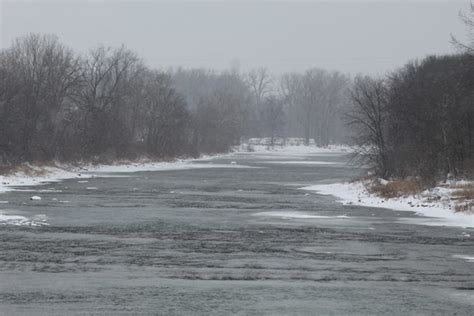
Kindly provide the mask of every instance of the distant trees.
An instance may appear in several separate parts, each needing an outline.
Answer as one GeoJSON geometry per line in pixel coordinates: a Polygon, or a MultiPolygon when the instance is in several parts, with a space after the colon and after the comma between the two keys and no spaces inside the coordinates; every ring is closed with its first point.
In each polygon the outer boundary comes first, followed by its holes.
{"type": "Polygon", "coordinates": [[[249,108],[250,115],[249,122],[250,128],[252,132],[253,136],[257,136],[261,137],[264,132],[263,130],[264,128],[261,123],[262,119],[261,114],[267,98],[272,92],[272,79],[268,72],[266,68],[259,68],[250,71],[247,77],[247,83],[251,91],[253,98],[253,106],[249,108]]]}
{"type": "Polygon", "coordinates": [[[241,137],[248,132],[249,121],[251,116],[250,101],[251,93],[243,78],[237,73],[224,71],[220,73],[199,69],[184,70],[179,69],[175,71],[171,71],[170,75],[178,92],[188,101],[188,107],[192,120],[192,144],[195,152],[215,153],[229,150],[231,146],[239,144],[241,137]]]}
{"type": "Polygon", "coordinates": [[[354,110],[351,114],[352,123],[358,126],[362,154],[381,177],[397,177],[418,176],[428,182],[438,179],[445,179],[450,175],[455,177],[472,176],[474,169],[474,57],[468,54],[451,56],[429,57],[419,62],[411,62],[384,80],[377,80],[366,78],[356,80],[354,91],[352,95],[354,110]]]}
{"type": "Polygon", "coordinates": [[[185,70],[179,69],[171,72],[171,76],[177,90],[184,96],[188,103],[188,107],[195,118],[194,127],[194,141],[196,148],[202,151],[213,151],[226,149],[239,142],[239,138],[260,137],[267,137],[273,140],[277,137],[305,137],[307,145],[310,139],[315,139],[319,145],[325,146],[331,143],[345,141],[346,130],[342,118],[349,105],[348,92],[351,80],[346,76],[337,72],[329,72],[319,69],[308,70],[305,74],[291,73],[276,77],[271,75],[265,67],[249,71],[246,75],[235,72],[224,72],[220,73],[198,69],[185,70]],[[233,136],[229,136],[229,131],[233,136]]]}
{"type": "Polygon", "coordinates": [[[328,72],[323,69],[313,69],[308,70],[303,74],[292,73],[283,75],[280,80],[280,92],[286,105],[288,116],[288,128],[291,134],[296,134],[305,138],[307,144],[309,144],[309,139],[314,138],[319,145],[326,146],[332,142],[340,142],[344,141],[343,130],[345,130],[342,118],[344,113],[348,106],[349,102],[347,97],[350,85],[350,81],[348,77],[337,72],[328,72]]]}
{"type": "Polygon", "coordinates": [[[264,104],[260,107],[262,108],[260,114],[263,130],[267,132],[266,136],[270,138],[270,145],[273,147],[275,143],[275,137],[281,137],[284,135],[285,121],[285,114],[283,105],[283,101],[279,98],[273,95],[265,99],[264,104]]]}

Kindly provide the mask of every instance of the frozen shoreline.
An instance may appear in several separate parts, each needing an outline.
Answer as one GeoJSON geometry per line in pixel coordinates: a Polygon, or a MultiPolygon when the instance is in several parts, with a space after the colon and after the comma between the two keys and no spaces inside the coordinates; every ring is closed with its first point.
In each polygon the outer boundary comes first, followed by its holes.
{"type": "Polygon", "coordinates": [[[86,179],[103,176],[108,176],[107,173],[128,173],[144,171],[156,171],[181,170],[203,168],[214,168],[218,167],[235,168],[244,168],[247,166],[235,165],[205,164],[196,164],[193,162],[206,161],[227,156],[227,154],[211,156],[203,156],[202,158],[190,159],[184,159],[168,162],[154,162],[150,161],[134,162],[110,165],[83,165],[85,166],[60,165],[59,163],[57,167],[42,167],[30,166],[31,169],[41,171],[41,175],[28,175],[20,172],[12,175],[0,175],[0,193],[8,191],[14,191],[15,187],[24,186],[33,186],[51,182],[56,182],[68,179],[86,179]]]}
{"type": "Polygon", "coordinates": [[[65,164],[54,167],[40,167],[30,166],[30,168],[40,171],[42,175],[33,176],[20,173],[5,176],[0,174],[0,193],[15,190],[14,187],[23,186],[32,186],[50,182],[55,182],[67,179],[85,179],[100,176],[104,176],[108,173],[127,173],[145,171],[158,171],[212,168],[220,167],[231,168],[247,168],[249,167],[235,164],[226,165],[210,164],[197,164],[194,162],[206,161],[229,156],[233,154],[252,154],[265,153],[292,154],[337,153],[347,153],[351,150],[346,146],[330,146],[324,148],[313,146],[277,146],[273,149],[266,146],[255,146],[251,152],[246,151],[246,145],[244,144],[234,149],[234,152],[191,159],[180,159],[169,162],[154,162],[150,161],[134,162],[110,165],[85,165],[79,167],[65,164]]]}
{"type": "MultiPolygon", "coordinates": [[[[253,167],[233,164],[216,164],[211,162],[198,164],[194,162],[206,161],[227,156],[228,154],[211,156],[205,156],[201,158],[193,159],[183,159],[170,162],[151,162],[149,161],[125,163],[112,165],[85,165],[80,167],[68,165],[59,165],[56,167],[44,167],[28,166],[31,171],[36,171],[41,172],[41,175],[35,176],[19,173],[6,176],[0,175],[0,211],[0,226],[5,225],[37,227],[40,226],[48,225],[46,216],[40,214],[31,218],[26,217],[8,209],[8,201],[2,200],[2,192],[21,190],[17,187],[42,185],[53,182],[57,182],[68,179],[78,179],[78,182],[87,183],[89,178],[102,177],[113,177],[112,173],[128,173],[144,171],[161,171],[212,168],[251,168],[253,167]]],[[[34,191],[36,195],[31,197],[31,200],[41,200],[41,190],[39,189],[34,191]]],[[[96,189],[95,187],[87,187],[91,190],[96,189]]]]}
{"type": "Polygon", "coordinates": [[[436,226],[447,226],[474,227],[474,214],[454,213],[454,207],[450,201],[450,194],[448,190],[443,188],[434,188],[433,191],[442,196],[441,201],[431,202],[427,202],[420,196],[411,196],[389,199],[382,198],[368,192],[362,183],[358,182],[352,183],[345,183],[323,184],[313,185],[302,188],[304,190],[317,192],[319,194],[336,196],[343,205],[356,205],[389,209],[397,211],[412,211],[427,218],[420,218],[419,223],[436,226]]]}

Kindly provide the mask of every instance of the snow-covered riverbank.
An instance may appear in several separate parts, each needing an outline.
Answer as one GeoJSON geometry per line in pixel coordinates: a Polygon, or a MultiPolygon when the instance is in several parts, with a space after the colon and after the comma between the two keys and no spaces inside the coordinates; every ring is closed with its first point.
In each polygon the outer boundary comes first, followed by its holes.
{"type": "MultiPolygon", "coordinates": [[[[17,214],[13,211],[8,209],[9,202],[1,198],[1,193],[8,191],[18,190],[18,187],[39,185],[69,179],[81,179],[77,181],[87,183],[89,178],[100,177],[111,177],[113,173],[127,173],[145,171],[161,171],[212,168],[252,168],[252,167],[235,164],[220,164],[214,163],[210,160],[224,157],[228,154],[221,154],[223,155],[206,156],[196,159],[183,159],[170,162],[153,162],[149,161],[137,162],[124,162],[111,165],[85,165],[81,166],[61,165],[42,167],[27,165],[22,169],[28,172],[18,172],[14,174],[4,175],[0,175],[0,225],[27,226],[33,227],[47,225],[46,218],[43,214],[30,218],[17,214]]],[[[33,196],[30,198],[33,202],[41,200],[41,194],[42,190],[36,190],[33,196]]],[[[51,190],[45,190],[44,191],[51,192],[51,190]]],[[[91,190],[96,188],[90,187],[91,190]]]]}
{"type": "Polygon", "coordinates": [[[241,168],[246,166],[234,165],[222,165],[210,163],[195,163],[201,161],[205,161],[226,156],[227,154],[212,156],[206,156],[196,159],[184,159],[168,162],[154,162],[150,161],[134,162],[126,162],[109,165],[84,165],[79,167],[70,165],[58,164],[53,167],[49,166],[43,167],[31,166],[27,166],[28,172],[18,172],[14,174],[4,175],[0,175],[0,193],[13,190],[19,186],[32,186],[50,182],[55,182],[67,179],[84,179],[101,176],[105,176],[111,173],[124,173],[129,172],[152,171],[183,170],[187,169],[223,167],[232,168],[241,168]]]}
{"type": "Polygon", "coordinates": [[[309,191],[314,191],[320,194],[336,196],[344,205],[358,205],[372,207],[385,208],[400,211],[410,211],[415,212],[420,215],[432,218],[421,221],[421,223],[429,225],[470,227],[474,227],[474,214],[463,213],[454,211],[454,204],[451,199],[452,189],[440,187],[435,188],[417,195],[412,195],[395,198],[385,199],[377,196],[368,192],[365,186],[360,182],[346,183],[324,184],[314,185],[302,188],[309,191]],[[426,197],[436,195],[440,198],[436,200],[429,199],[426,197]]]}
{"type": "MultiPolygon", "coordinates": [[[[197,163],[195,162],[206,161],[227,156],[232,154],[232,152],[228,154],[222,154],[193,159],[181,159],[169,162],[154,162],[150,161],[134,162],[124,162],[111,165],[90,165],[79,166],[65,165],[58,164],[54,167],[48,166],[44,166],[40,167],[27,165],[28,172],[18,172],[14,174],[4,175],[0,175],[0,192],[10,191],[19,186],[31,186],[49,182],[54,182],[69,179],[85,179],[100,176],[104,176],[108,173],[117,173],[147,171],[183,170],[187,169],[224,167],[229,168],[241,168],[246,166],[231,164],[222,165],[211,163],[197,163]]],[[[351,150],[348,146],[332,145],[324,148],[315,146],[294,145],[276,146],[272,148],[267,146],[261,145],[249,146],[245,144],[234,148],[234,153],[271,153],[298,154],[333,153],[347,153],[351,150]]]]}

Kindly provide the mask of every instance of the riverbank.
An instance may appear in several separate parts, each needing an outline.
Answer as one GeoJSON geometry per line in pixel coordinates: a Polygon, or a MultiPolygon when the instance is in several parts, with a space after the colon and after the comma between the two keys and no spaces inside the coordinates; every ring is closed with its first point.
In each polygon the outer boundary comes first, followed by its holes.
{"type": "MultiPolygon", "coordinates": [[[[349,153],[350,147],[338,145],[333,145],[326,147],[309,146],[299,145],[290,145],[269,147],[262,145],[249,146],[247,143],[239,146],[234,147],[231,152],[227,153],[212,155],[204,155],[199,158],[178,159],[171,161],[155,161],[148,159],[129,161],[125,160],[116,162],[112,164],[92,164],[88,163],[78,164],[53,163],[45,166],[26,164],[19,166],[16,170],[5,175],[0,175],[0,192],[10,191],[20,186],[31,186],[49,182],[54,182],[69,179],[85,179],[93,177],[102,176],[108,173],[138,172],[143,171],[153,171],[182,170],[196,168],[211,168],[220,166],[213,164],[196,164],[196,162],[209,160],[226,156],[234,153],[257,152],[269,152],[305,154],[318,153],[349,153]]],[[[239,165],[231,164],[224,167],[239,168],[239,165]]]]}
{"type": "Polygon", "coordinates": [[[467,200],[459,201],[457,192],[473,184],[472,183],[464,182],[459,182],[448,185],[440,185],[430,189],[424,190],[418,193],[406,194],[397,197],[385,198],[381,197],[379,193],[374,193],[370,188],[370,184],[365,180],[352,182],[314,185],[302,188],[302,189],[316,192],[323,195],[331,195],[337,197],[344,205],[355,205],[391,209],[397,211],[411,211],[423,216],[434,218],[424,221],[424,224],[430,225],[449,226],[474,227],[474,212],[468,210],[459,211],[459,207],[460,203],[472,203],[472,200],[467,200]]]}
{"type": "MultiPolygon", "coordinates": [[[[222,157],[229,154],[218,154],[220,155],[204,156],[200,158],[178,159],[171,161],[154,161],[149,159],[145,159],[133,161],[119,161],[112,164],[74,164],[55,163],[45,166],[26,164],[19,166],[16,170],[5,175],[0,175],[0,192],[12,191],[16,187],[37,185],[49,182],[55,182],[67,179],[86,179],[94,177],[104,176],[111,173],[137,172],[144,171],[155,171],[178,170],[197,168],[205,168],[216,167],[216,165],[210,164],[195,164],[195,162],[210,160],[210,159],[222,157]]],[[[240,166],[230,166],[234,168],[240,166]]]]}

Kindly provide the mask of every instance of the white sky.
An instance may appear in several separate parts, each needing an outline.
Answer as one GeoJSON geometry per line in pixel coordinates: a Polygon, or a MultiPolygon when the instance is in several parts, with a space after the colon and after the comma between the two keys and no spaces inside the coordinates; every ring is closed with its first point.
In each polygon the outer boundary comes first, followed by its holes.
{"type": "Polygon", "coordinates": [[[1,0],[1,45],[6,48],[14,38],[31,32],[54,33],[66,44],[77,51],[82,52],[101,43],[110,46],[125,45],[136,52],[151,66],[165,68],[178,65],[189,67],[228,68],[233,60],[238,60],[242,71],[259,66],[267,66],[272,72],[301,71],[310,67],[318,67],[352,73],[382,74],[399,66],[411,59],[424,57],[428,54],[440,54],[454,52],[450,42],[450,32],[461,38],[465,38],[465,28],[458,18],[459,10],[468,8],[469,0],[432,1],[428,0],[328,1],[267,1],[263,0],[247,1],[220,0],[208,1],[191,0],[159,1],[130,0],[126,1],[47,0],[15,1],[1,0]]]}

